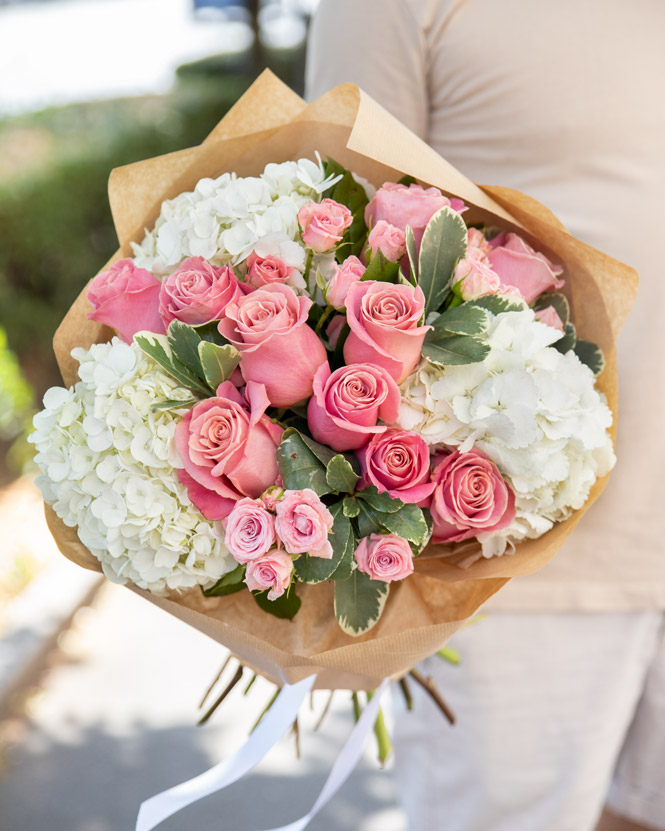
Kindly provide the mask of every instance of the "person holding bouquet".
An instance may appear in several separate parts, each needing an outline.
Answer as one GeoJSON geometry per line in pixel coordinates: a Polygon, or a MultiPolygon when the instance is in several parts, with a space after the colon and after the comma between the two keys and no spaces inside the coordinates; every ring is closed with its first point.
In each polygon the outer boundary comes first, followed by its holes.
{"type": "Polygon", "coordinates": [[[665,327],[665,284],[660,273],[661,251],[657,225],[665,183],[665,53],[662,48],[665,7],[645,0],[629,5],[618,0],[545,3],[509,0],[322,0],[312,25],[308,50],[307,95],[310,100],[344,81],[356,83],[473,181],[516,188],[547,204],[575,236],[636,267],[642,279],[636,303],[619,343],[620,418],[617,445],[618,467],[602,497],[552,562],[538,573],[514,580],[489,602],[487,619],[460,632],[454,642],[461,656],[461,666],[450,666],[434,656],[426,668],[459,716],[453,729],[438,719],[424,696],[411,713],[399,712],[396,719],[396,777],[412,831],[592,831],[598,829],[665,829],[665,592],[664,517],[660,502],[659,472],[665,464],[665,438],[661,416],[665,403],[665,368],[661,335],[665,327]]]}

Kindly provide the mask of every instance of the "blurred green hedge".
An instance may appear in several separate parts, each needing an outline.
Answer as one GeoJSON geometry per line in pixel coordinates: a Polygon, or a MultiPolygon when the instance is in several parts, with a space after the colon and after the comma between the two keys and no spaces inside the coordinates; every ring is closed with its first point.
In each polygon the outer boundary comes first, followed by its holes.
{"type": "MultiPolygon", "coordinates": [[[[80,290],[117,248],[107,196],[108,175],[114,167],[199,144],[257,75],[256,55],[248,53],[234,56],[221,55],[181,67],[172,94],[73,105],[0,121],[0,321],[6,330],[10,347],[18,354],[22,368],[40,398],[47,387],[60,381],[51,347],[52,334],[80,290]],[[12,162],[12,148],[19,160],[12,162]],[[31,145],[39,150],[31,155],[31,145]]],[[[302,87],[303,49],[287,52],[263,53],[262,58],[280,77],[300,92],[302,87]]]]}
{"type": "Polygon", "coordinates": [[[11,347],[19,354],[23,368],[40,393],[58,379],[50,344],[54,330],[83,285],[93,276],[117,248],[107,197],[107,182],[111,168],[199,143],[248,84],[247,78],[230,78],[213,88],[211,84],[163,99],[119,101],[73,106],[35,116],[20,128],[51,131],[52,148],[47,166],[0,180],[0,309],[11,347]]]}

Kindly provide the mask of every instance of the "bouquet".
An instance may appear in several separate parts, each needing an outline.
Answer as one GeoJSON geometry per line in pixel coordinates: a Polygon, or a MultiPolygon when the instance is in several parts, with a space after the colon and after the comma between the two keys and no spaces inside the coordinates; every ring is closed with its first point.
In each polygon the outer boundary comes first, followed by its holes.
{"type": "Polygon", "coordinates": [[[123,248],[73,307],[55,343],[68,386],[47,391],[33,437],[52,528],[64,553],[147,596],[222,641],[242,660],[272,678],[291,681],[323,668],[322,686],[374,687],[378,678],[400,674],[435,649],[512,574],[538,567],[550,556],[601,488],[614,463],[611,429],[616,402],[613,338],[634,289],[631,271],[570,238],[539,205],[497,190],[510,211],[428,156],[428,149],[400,127],[406,155],[381,142],[379,125],[366,131],[367,115],[390,118],[347,85],[308,108],[264,75],[200,148],[120,172],[124,183],[112,198],[123,248]],[[160,200],[138,222],[137,192],[152,200],[156,173],[163,177],[160,200]],[[251,115],[269,100],[262,132],[246,132],[251,115]],[[324,118],[337,104],[336,121],[324,118]]]}

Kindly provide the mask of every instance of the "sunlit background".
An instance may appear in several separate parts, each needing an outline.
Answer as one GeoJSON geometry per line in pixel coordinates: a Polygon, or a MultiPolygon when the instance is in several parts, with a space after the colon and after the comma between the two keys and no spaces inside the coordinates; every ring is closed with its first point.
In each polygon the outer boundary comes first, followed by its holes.
{"type": "MultiPolygon", "coordinates": [[[[318,0],[0,0],[0,591],[0,831],[111,831],[133,827],[140,800],[202,771],[239,745],[270,697],[271,688],[259,682],[244,697],[239,686],[204,730],[195,728],[200,697],[226,655],[222,648],[121,588],[99,583],[98,576],[73,566],[55,550],[44,523],[24,434],[46,388],[60,381],[51,348],[52,333],[79,292],[117,247],[105,190],[113,167],[199,143],[264,67],[269,67],[295,90],[302,93],[307,26],[318,0]]],[[[270,826],[289,821],[309,808],[351,723],[348,696],[340,694],[319,732],[312,730],[326,701],[319,696],[303,724],[301,762],[294,755],[293,736],[260,768],[252,783],[238,783],[226,797],[213,798],[164,824],[163,829],[270,826]]],[[[312,828],[402,831],[406,825],[394,802],[391,779],[379,771],[370,747],[358,774],[312,828]]]]}

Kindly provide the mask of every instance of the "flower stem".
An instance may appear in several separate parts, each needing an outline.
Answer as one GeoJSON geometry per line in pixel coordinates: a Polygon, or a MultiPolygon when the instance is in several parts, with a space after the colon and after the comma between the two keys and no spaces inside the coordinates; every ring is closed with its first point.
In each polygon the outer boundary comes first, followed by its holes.
{"type": "Polygon", "coordinates": [[[314,728],[315,732],[319,729],[329,710],[333,697],[335,690],[331,690],[328,699],[322,712],[314,728]]]}
{"type": "Polygon", "coordinates": [[[357,692],[353,691],[351,695],[353,705],[354,717],[355,721],[358,722],[361,713],[361,709],[359,700],[357,692]]]}
{"type": "Polygon", "coordinates": [[[241,679],[245,668],[240,664],[237,669],[235,674],[231,680],[214,703],[198,722],[198,726],[205,724],[215,711],[221,704],[227,696],[241,679]]]}
{"type": "Polygon", "coordinates": [[[273,695],[266,706],[263,710],[254,724],[251,729],[250,733],[253,733],[256,728],[266,714],[270,709],[275,701],[280,691],[280,687],[277,687],[273,695]]]}
{"type": "Polygon", "coordinates": [[[406,678],[402,678],[399,680],[399,684],[405,699],[406,706],[408,711],[413,711],[413,700],[410,689],[406,680],[406,678]]]}
{"type": "Polygon", "coordinates": [[[330,316],[335,310],[333,306],[327,306],[326,310],[324,311],[315,328],[315,331],[318,335],[324,323],[330,316]]]}
{"type": "MultiPolygon", "coordinates": [[[[379,709],[377,717],[374,724],[374,732],[377,743],[378,753],[378,757],[381,765],[384,765],[390,754],[392,749],[392,743],[386,727],[382,709],[379,709]]],[[[367,698],[369,703],[376,691],[367,691],[367,698]]]]}
{"type": "Polygon", "coordinates": [[[304,281],[306,283],[309,294],[313,297],[314,293],[310,285],[309,276],[310,271],[313,258],[313,252],[311,249],[307,251],[307,255],[305,265],[304,281]]]}
{"type": "Polygon", "coordinates": [[[455,722],[455,716],[439,693],[432,679],[423,677],[417,670],[413,669],[408,673],[430,696],[447,719],[452,726],[455,722]]]}
{"type": "Polygon", "coordinates": [[[229,654],[212,682],[205,693],[199,705],[199,709],[203,707],[205,703],[212,691],[215,686],[221,677],[224,671],[232,658],[232,654],[229,654]]]}

